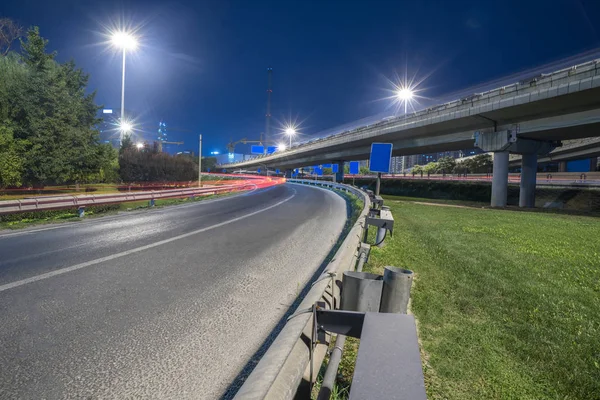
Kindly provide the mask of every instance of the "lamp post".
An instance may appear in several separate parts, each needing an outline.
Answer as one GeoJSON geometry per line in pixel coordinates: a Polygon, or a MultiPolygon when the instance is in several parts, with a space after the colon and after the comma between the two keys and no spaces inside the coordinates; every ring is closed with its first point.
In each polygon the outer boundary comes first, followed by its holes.
{"type": "MultiPolygon", "coordinates": [[[[122,77],[121,100],[121,111],[120,118],[121,126],[124,127],[126,123],[126,120],[124,115],[125,111],[125,105],[124,101],[125,93],[125,82],[126,60],[126,54],[127,50],[135,50],[138,44],[136,38],[131,34],[127,32],[123,31],[118,31],[113,34],[111,40],[113,45],[118,48],[122,49],[122,77]]],[[[125,130],[121,129],[120,136],[120,144],[122,143],[123,135],[124,131],[125,130]]]]}

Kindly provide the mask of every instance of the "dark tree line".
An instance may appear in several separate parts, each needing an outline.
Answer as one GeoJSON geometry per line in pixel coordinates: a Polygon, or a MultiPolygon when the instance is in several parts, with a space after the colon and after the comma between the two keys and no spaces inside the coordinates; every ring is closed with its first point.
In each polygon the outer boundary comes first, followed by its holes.
{"type": "Polygon", "coordinates": [[[134,146],[131,138],[126,136],[123,140],[119,156],[119,174],[122,181],[127,182],[170,182],[193,181],[198,179],[198,170],[197,159],[184,155],[179,155],[173,156],[166,153],[158,152],[156,146],[139,149],[134,146]]]}
{"type": "Polygon", "coordinates": [[[117,153],[109,145],[99,144],[99,133],[95,128],[99,121],[97,117],[100,107],[94,103],[95,92],[86,93],[89,76],[70,61],[62,64],[55,61],[56,54],[46,51],[47,40],[40,36],[38,28],[34,27],[27,31],[26,37],[20,39],[21,53],[9,51],[11,43],[18,31],[3,29],[2,33],[8,32],[14,34],[8,39],[2,39],[2,48],[7,55],[0,56],[0,186],[42,185],[81,182],[99,182],[115,179],[117,153]]]}

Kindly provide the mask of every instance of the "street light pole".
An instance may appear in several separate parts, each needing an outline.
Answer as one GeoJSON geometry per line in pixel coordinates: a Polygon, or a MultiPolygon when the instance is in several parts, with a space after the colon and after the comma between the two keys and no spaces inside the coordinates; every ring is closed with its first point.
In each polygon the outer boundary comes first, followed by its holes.
{"type": "MultiPolygon", "coordinates": [[[[125,121],[124,112],[125,104],[124,106],[125,86],[125,79],[126,57],[126,48],[127,47],[123,46],[122,53],[122,77],[121,100],[121,111],[120,118],[121,126],[125,121]]],[[[123,131],[121,128],[120,133],[120,141],[119,145],[123,144],[122,143],[123,137],[123,131]]]]}
{"type": "Polygon", "coordinates": [[[198,183],[199,187],[202,187],[201,180],[201,167],[202,149],[202,134],[199,134],[199,154],[198,173],[198,183]]]}

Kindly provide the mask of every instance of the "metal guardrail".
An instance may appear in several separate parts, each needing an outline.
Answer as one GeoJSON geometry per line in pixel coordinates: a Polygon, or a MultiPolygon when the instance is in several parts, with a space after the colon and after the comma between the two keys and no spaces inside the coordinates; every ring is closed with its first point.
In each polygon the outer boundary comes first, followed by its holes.
{"type": "Polygon", "coordinates": [[[75,195],[63,196],[40,197],[12,200],[0,201],[0,215],[5,214],[24,212],[70,208],[77,208],[89,206],[102,205],[133,201],[152,200],[183,197],[197,195],[207,195],[221,193],[254,187],[253,183],[244,183],[242,184],[215,186],[203,188],[169,189],[169,190],[140,192],[134,193],[129,192],[121,194],[88,195],[74,196],[75,195]]]}
{"type": "MultiPolygon", "coordinates": [[[[313,326],[311,313],[304,313],[295,316],[289,320],[236,394],[235,399],[269,399],[278,400],[294,398],[299,387],[303,380],[307,381],[314,380],[328,348],[325,344],[320,344],[311,352],[309,344],[313,326]],[[310,371],[315,371],[311,376],[310,371]]],[[[369,197],[365,192],[348,185],[322,181],[288,179],[286,182],[318,186],[350,192],[363,200],[364,206],[356,222],[347,235],[324,272],[317,280],[299,305],[298,310],[310,309],[317,301],[325,301],[330,308],[336,308],[339,304],[339,291],[334,280],[341,281],[342,273],[352,268],[357,259],[366,219],[371,203],[369,197]]]]}

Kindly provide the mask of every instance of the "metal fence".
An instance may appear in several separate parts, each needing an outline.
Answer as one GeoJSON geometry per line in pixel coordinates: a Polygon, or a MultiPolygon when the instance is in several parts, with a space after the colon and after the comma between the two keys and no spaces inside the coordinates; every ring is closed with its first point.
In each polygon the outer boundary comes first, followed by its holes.
{"type": "Polygon", "coordinates": [[[256,184],[249,182],[239,184],[214,186],[203,188],[198,187],[194,188],[175,189],[153,191],[118,193],[119,194],[82,195],[77,196],[73,195],[34,197],[22,199],[12,200],[0,201],[0,215],[13,213],[61,209],[76,208],[134,201],[151,200],[186,197],[200,195],[209,195],[249,189],[256,187],[256,184]]]}

